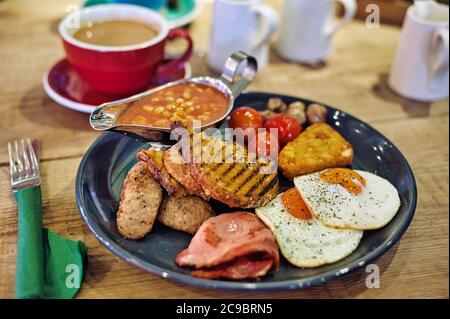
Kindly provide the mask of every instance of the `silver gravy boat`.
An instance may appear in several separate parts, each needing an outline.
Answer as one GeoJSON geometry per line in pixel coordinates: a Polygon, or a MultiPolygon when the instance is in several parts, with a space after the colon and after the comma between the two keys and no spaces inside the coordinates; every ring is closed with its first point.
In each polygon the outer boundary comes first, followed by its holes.
{"type": "Polygon", "coordinates": [[[90,116],[90,124],[95,130],[102,131],[115,131],[134,136],[149,142],[157,142],[162,146],[176,143],[170,140],[170,129],[161,127],[147,126],[131,124],[122,124],[118,123],[118,119],[123,112],[135,102],[158,91],[162,90],[168,87],[183,83],[192,83],[208,85],[217,89],[223,93],[229,100],[229,105],[226,113],[215,121],[202,127],[202,129],[213,126],[217,126],[225,120],[233,108],[235,100],[241,93],[255,78],[257,71],[257,64],[256,59],[240,51],[231,55],[226,62],[223,72],[219,78],[205,77],[197,77],[175,81],[124,99],[102,104],[93,111],[90,116]]]}

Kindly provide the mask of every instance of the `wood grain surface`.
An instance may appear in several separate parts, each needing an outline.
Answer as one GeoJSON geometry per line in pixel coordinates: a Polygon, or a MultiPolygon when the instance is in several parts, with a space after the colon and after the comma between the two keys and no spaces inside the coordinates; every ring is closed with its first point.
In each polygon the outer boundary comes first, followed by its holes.
{"type": "MultiPolygon", "coordinates": [[[[74,1],[50,0],[40,1],[0,0],[0,257],[0,298],[12,298],[14,294],[14,282],[17,235],[17,207],[10,190],[6,146],[7,141],[22,137],[39,138],[42,142],[41,160],[43,203],[43,218],[45,226],[64,236],[85,241],[89,250],[89,264],[87,276],[78,298],[241,298],[245,297],[268,298],[449,298],[449,100],[430,103],[420,103],[407,100],[395,95],[386,85],[386,80],[400,34],[400,28],[384,25],[377,29],[368,29],[360,22],[354,21],[335,36],[333,52],[325,64],[313,67],[289,63],[280,59],[272,52],[269,67],[259,73],[257,79],[249,89],[299,96],[333,105],[368,122],[390,139],[404,154],[413,168],[418,185],[419,199],[416,215],[410,227],[400,242],[376,262],[381,268],[381,288],[368,290],[365,285],[366,273],[363,269],[322,285],[297,291],[249,293],[199,289],[167,281],[129,265],[111,253],[97,241],[82,222],[75,202],[74,179],[82,155],[99,134],[90,129],[87,115],[66,109],[48,99],[42,87],[41,76],[48,67],[64,55],[57,31],[57,24],[74,1]]],[[[211,6],[208,2],[199,18],[189,27],[196,46],[196,53],[191,62],[195,74],[210,74],[203,62],[208,43],[211,6]]],[[[278,9],[280,1],[268,1],[278,9]]]]}

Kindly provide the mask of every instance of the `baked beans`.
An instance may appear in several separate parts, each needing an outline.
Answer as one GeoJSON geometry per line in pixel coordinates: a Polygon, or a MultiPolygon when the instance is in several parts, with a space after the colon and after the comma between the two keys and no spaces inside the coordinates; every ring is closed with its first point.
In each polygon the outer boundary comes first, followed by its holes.
{"type": "Polygon", "coordinates": [[[165,128],[170,128],[171,123],[175,121],[180,121],[192,126],[192,120],[197,120],[201,121],[202,126],[209,124],[224,116],[228,109],[229,105],[229,98],[223,93],[217,89],[203,84],[188,83],[184,83],[165,88],[141,99],[135,102],[126,110],[121,114],[118,120],[118,124],[132,124],[165,128]]]}

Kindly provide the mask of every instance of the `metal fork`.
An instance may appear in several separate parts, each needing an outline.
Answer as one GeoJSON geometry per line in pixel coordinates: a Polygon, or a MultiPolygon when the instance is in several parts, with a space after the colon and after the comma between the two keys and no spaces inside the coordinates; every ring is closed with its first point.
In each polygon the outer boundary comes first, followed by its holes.
{"type": "Polygon", "coordinates": [[[16,298],[36,298],[44,295],[43,291],[44,275],[44,267],[34,267],[44,263],[42,220],[42,201],[40,185],[41,180],[37,156],[30,139],[21,139],[23,140],[9,142],[8,147],[10,166],[11,184],[14,196],[18,204],[18,225],[17,246],[16,269],[16,298]]]}
{"type": "Polygon", "coordinates": [[[10,167],[11,185],[13,192],[29,187],[40,185],[41,180],[38,162],[30,139],[23,139],[19,141],[8,142],[8,147],[10,167]]]}

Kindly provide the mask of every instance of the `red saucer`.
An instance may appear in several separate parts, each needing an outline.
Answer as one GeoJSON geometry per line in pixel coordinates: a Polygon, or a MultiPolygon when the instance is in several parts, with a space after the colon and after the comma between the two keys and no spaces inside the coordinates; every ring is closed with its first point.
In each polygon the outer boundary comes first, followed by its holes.
{"type": "MultiPolygon", "coordinates": [[[[101,104],[124,98],[128,96],[113,96],[104,94],[93,89],[89,84],[79,77],[77,73],[68,62],[67,59],[64,58],[52,66],[43,76],[43,86],[48,96],[57,103],[63,106],[80,112],[91,113],[93,109],[101,104]]],[[[191,75],[191,69],[189,63],[172,74],[170,78],[166,78],[162,79],[156,78],[151,79],[148,89],[161,85],[168,82],[190,77],[191,75]]]]}

